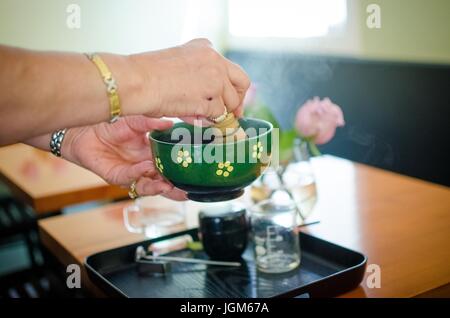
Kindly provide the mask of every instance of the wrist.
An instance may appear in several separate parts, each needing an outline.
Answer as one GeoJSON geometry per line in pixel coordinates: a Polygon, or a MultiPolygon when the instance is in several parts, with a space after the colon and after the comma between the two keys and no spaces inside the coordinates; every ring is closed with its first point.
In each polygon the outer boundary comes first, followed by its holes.
{"type": "Polygon", "coordinates": [[[86,127],[83,127],[79,128],[71,128],[66,130],[65,136],[61,146],[61,157],[69,161],[79,165],[79,161],[76,155],[75,147],[76,143],[76,142],[79,138],[82,132],[86,127]]]}
{"type": "Polygon", "coordinates": [[[142,114],[153,117],[160,117],[164,115],[160,112],[161,106],[161,87],[160,69],[158,61],[158,52],[146,53],[135,54],[127,56],[129,68],[133,74],[132,76],[138,79],[138,84],[136,85],[135,94],[136,92],[134,103],[135,107],[133,115],[142,115],[142,114]]]}
{"type": "Polygon", "coordinates": [[[50,147],[50,149],[51,153],[58,157],[61,157],[61,149],[65,136],[66,131],[67,133],[67,129],[59,129],[51,134],[50,147]]]}
{"type": "Polygon", "coordinates": [[[102,53],[100,55],[110,69],[117,84],[117,89],[120,100],[122,116],[134,115],[146,113],[145,84],[144,72],[136,65],[130,56],[107,54],[102,53]]]}

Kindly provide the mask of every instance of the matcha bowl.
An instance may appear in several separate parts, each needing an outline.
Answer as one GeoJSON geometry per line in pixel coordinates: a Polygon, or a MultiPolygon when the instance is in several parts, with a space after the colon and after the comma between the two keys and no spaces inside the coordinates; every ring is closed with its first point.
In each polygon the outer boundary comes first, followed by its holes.
{"type": "Polygon", "coordinates": [[[251,184],[255,179],[259,177],[270,162],[271,152],[272,125],[264,120],[254,119],[240,119],[239,122],[249,138],[229,143],[214,143],[210,128],[204,128],[193,126],[183,122],[175,123],[172,128],[162,131],[154,131],[149,134],[149,138],[156,167],[164,177],[177,187],[187,192],[189,199],[202,202],[214,202],[230,200],[242,195],[245,187],[251,184]]]}

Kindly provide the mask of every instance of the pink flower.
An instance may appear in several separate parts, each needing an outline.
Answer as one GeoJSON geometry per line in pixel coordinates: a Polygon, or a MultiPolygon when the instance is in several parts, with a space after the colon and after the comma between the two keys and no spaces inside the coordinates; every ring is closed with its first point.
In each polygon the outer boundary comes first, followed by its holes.
{"type": "Polygon", "coordinates": [[[321,101],[319,97],[314,97],[314,99],[307,101],[304,105],[300,107],[297,113],[295,125],[298,132],[304,137],[313,138],[313,142],[317,144],[324,144],[328,142],[333,138],[337,127],[341,127],[345,125],[343,113],[340,107],[332,102],[329,98],[325,98],[321,101]]]}

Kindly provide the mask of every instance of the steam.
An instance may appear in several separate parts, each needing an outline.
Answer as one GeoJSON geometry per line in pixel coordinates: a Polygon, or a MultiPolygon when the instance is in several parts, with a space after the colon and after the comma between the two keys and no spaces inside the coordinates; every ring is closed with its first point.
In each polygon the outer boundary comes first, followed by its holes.
{"type": "Polygon", "coordinates": [[[333,74],[333,63],[320,56],[305,56],[299,61],[298,54],[275,52],[271,53],[255,52],[242,54],[233,52],[229,54],[230,59],[234,60],[244,68],[249,75],[252,81],[257,84],[257,95],[260,100],[269,107],[283,129],[287,129],[292,128],[293,119],[298,108],[307,100],[315,96],[313,89],[320,83],[329,80],[333,74]]]}

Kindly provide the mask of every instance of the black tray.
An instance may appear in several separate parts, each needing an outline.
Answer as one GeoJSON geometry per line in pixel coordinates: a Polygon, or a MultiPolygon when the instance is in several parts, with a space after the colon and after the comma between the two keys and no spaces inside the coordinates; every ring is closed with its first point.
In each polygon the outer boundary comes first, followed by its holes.
{"type": "MultiPolygon", "coordinates": [[[[239,268],[229,268],[197,264],[173,263],[172,268],[173,272],[163,276],[143,276],[139,274],[134,259],[136,247],[141,245],[147,248],[150,244],[184,235],[190,235],[194,240],[198,240],[197,229],[193,229],[98,253],[88,257],[85,262],[89,278],[108,295],[118,297],[181,297],[186,298],[203,297],[207,298],[232,297],[240,298],[267,297],[333,297],[353,289],[359,285],[363,278],[366,264],[366,257],[362,254],[334,244],[304,233],[299,234],[301,250],[301,265],[295,270],[282,274],[264,274],[256,270],[251,245],[243,255],[243,265],[239,268]]],[[[195,252],[187,250],[172,252],[168,255],[187,257],[206,258],[203,252],[195,252]]]]}

